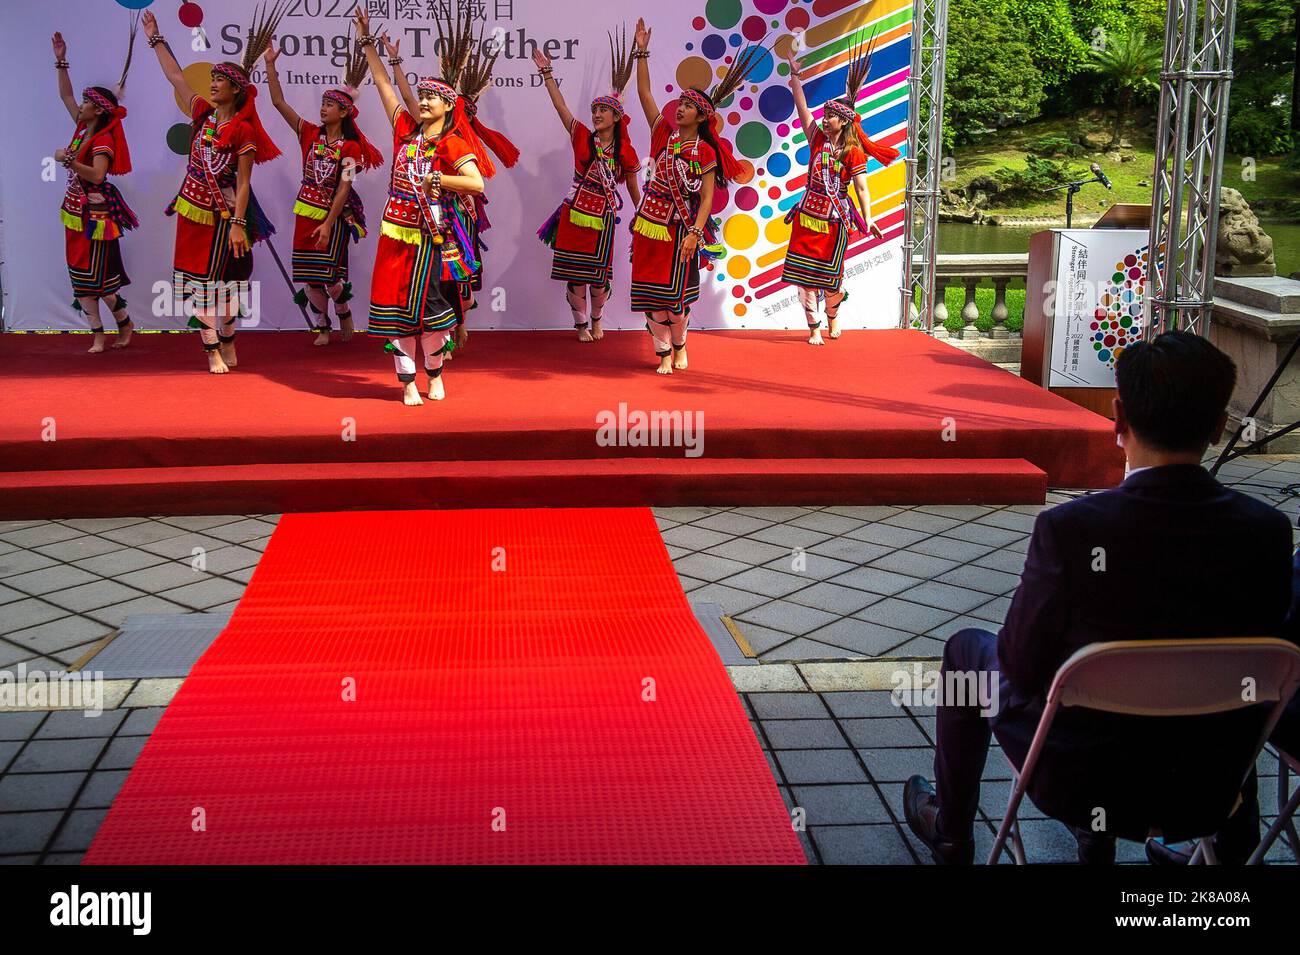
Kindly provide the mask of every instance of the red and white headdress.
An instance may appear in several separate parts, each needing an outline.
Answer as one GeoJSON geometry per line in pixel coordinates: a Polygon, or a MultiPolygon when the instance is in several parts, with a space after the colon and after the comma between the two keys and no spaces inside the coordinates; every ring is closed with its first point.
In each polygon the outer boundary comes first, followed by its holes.
{"type": "MultiPolygon", "coordinates": [[[[358,43],[354,43],[345,70],[343,87],[330,89],[322,93],[322,98],[338,105],[351,120],[355,121],[360,113],[356,103],[356,92],[368,72],[368,61],[363,47],[358,43]]],[[[367,169],[382,166],[384,161],[381,153],[365,136],[357,125],[356,130],[362,158],[360,167],[367,169]]]]}

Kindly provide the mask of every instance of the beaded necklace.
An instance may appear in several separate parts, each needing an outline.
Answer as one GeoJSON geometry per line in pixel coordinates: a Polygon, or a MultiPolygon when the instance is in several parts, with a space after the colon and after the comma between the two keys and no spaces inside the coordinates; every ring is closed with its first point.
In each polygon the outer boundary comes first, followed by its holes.
{"type": "Polygon", "coordinates": [[[308,165],[315,184],[319,186],[329,179],[341,158],[341,145],[344,140],[342,137],[331,144],[327,142],[323,134],[315,143],[314,150],[315,160],[308,165]],[[329,160],[333,160],[335,166],[322,169],[322,165],[329,160]]]}
{"type": "Polygon", "coordinates": [[[674,163],[683,162],[689,170],[692,175],[698,176],[702,174],[702,166],[698,158],[692,158],[688,163],[680,159],[680,155],[687,146],[692,146],[698,143],[698,137],[689,141],[683,140],[678,132],[674,132],[669,142],[669,149],[674,163]]]}

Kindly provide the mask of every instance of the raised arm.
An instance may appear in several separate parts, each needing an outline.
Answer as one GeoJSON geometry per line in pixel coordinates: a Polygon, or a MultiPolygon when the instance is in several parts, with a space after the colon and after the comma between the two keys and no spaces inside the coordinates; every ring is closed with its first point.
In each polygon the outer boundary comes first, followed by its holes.
{"type": "Polygon", "coordinates": [[[272,44],[267,50],[264,56],[266,67],[268,86],[272,103],[297,136],[301,134],[301,118],[292,107],[287,104],[279,78],[275,62],[281,52],[272,44]]]}
{"type": "Polygon", "coordinates": [[[787,51],[786,58],[790,66],[789,83],[801,126],[807,139],[811,143],[816,122],[808,106],[801,81],[801,75],[798,62],[795,57],[793,49],[787,51]]]}
{"type": "Polygon", "coordinates": [[[419,113],[418,97],[412,89],[406,74],[401,68],[401,58],[399,54],[400,38],[395,41],[390,39],[389,35],[385,32],[381,37],[389,63],[393,70],[393,80],[408,111],[413,117],[418,117],[419,113]]]}
{"type": "Polygon", "coordinates": [[[171,83],[179,100],[186,104],[191,102],[194,92],[184,77],[182,70],[168,44],[163,40],[154,41],[155,37],[161,37],[155,16],[151,11],[146,10],[142,15],[141,22],[155,52],[160,66],[166,79],[171,83]]]}
{"type": "Polygon", "coordinates": [[[66,63],[67,46],[60,32],[55,32],[52,38],[53,53],[56,59],[56,71],[60,98],[72,119],[76,121],[79,115],[79,106],[74,92],[66,65],[61,66],[57,65],[61,62],[66,63]]]}
{"type": "MultiPolygon", "coordinates": [[[[648,123],[653,130],[656,121],[659,117],[659,108],[654,98],[648,67],[648,56],[643,55],[636,57],[637,86],[639,97],[648,123]]],[[[651,31],[645,24],[643,19],[638,19],[634,39],[635,50],[647,52],[651,31]]]]}
{"type": "Polygon", "coordinates": [[[369,17],[359,5],[354,15],[358,38],[364,38],[367,42],[362,43],[373,80],[390,123],[395,123],[397,109],[401,104],[398,94],[388,76],[379,53],[376,47],[377,39],[371,35],[369,17]]]}
{"type": "Polygon", "coordinates": [[[533,53],[533,59],[538,68],[538,73],[544,77],[545,85],[553,105],[566,131],[571,133],[573,125],[574,118],[566,103],[557,83],[554,79],[552,73],[553,69],[551,59],[535,47],[533,53]]]}

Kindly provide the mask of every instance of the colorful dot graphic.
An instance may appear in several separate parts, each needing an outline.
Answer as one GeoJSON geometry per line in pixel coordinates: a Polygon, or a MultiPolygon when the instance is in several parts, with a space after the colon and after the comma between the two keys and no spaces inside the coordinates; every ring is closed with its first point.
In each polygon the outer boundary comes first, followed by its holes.
{"type": "Polygon", "coordinates": [[[1148,247],[1144,245],[1115,264],[1110,284],[1100,296],[1090,328],[1095,357],[1109,368],[1114,368],[1116,360],[1127,346],[1142,336],[1142,305],[1144,297],[1148,247]]]}

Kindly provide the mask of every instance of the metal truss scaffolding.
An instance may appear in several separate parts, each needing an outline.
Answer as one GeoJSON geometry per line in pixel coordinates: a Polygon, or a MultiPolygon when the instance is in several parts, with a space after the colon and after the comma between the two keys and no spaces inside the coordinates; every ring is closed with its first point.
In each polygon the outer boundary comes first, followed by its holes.
{"type": "Polygon", "coordinates": [[[938,214],[939,185],[942,168],[942,133],[948,0],[913,0],[909,117],[906,164],[905,218],[900,323],[903,328],[918,322],[928,334],[933,327],[938,214]]]}
{"type": "Polygon", "coordinates": [[[1148,250],[1148,339],[1165,331],[1184,330],[1205,336],[1210,323],[1220,190],[1227,126],[1236,0],[1168,0],[1164,62],[1161,74],[1151,221],[1148,250]]]}

